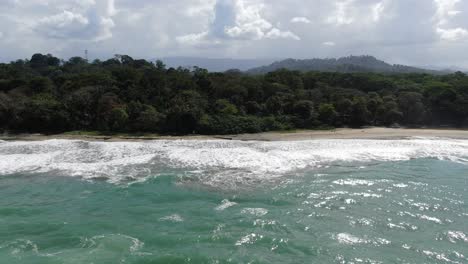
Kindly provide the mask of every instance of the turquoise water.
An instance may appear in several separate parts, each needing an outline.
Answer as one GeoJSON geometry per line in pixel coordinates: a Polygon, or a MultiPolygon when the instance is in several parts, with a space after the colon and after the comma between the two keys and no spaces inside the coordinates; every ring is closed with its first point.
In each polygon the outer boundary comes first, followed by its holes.
{"type": "Polygon", "coordinates": [[[41,142],[0,142],[0,263],[268,263],[468,263],[468,141],[437,139],[412,139],[393,141],[359,140],[324,140],[297,142],[167,141],[135,143],[108,143],[56,140],[41,142]]]}

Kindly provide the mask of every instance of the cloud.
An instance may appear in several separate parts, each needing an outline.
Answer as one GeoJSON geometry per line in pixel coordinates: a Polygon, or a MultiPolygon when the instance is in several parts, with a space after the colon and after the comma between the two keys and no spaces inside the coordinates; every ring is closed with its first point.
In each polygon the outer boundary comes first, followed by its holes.
{"type": "Polygon", "coordinates": [[[374,22],[378,22],[381,18],[385,10],[385,6],[386,2],[384,1],[383,1],[376,4],[372,7],[372,17],[374,22]]]}
{"type": "Polygon", "coordinates": [[[327,17],[326,22],[330,24],[333,24],[337,26],[348,25],[354,22],[355,18],[350,14],[350,9],[352,8],[352,4],[356,1],[354,0],[343,0],[341,1],[337,1],[335,4],[335,10],[331,15],[327,17]]]}
{"type": "Polygon", "coordinates": [[[323,42],[322,45],[330,47],[332,47],[336,45],[336,43],[331,41],[325,41],[327,42],[323,42]]]}
{"type": "MultiPolygon", "coordinates": [[[[110,17],[111,17],[117,14],[118,11],[117,10],[115,6],[115,0],[108,0],[107,3],[106,15],[110,17]]],[[[89,1],[93,1],[95,0],[91,0],[89,1]]]]}
{"type": "Polygon", "coordinates": [[[38,30],[42,31],[52,37],[64,38],[72,36],[75,32],[80,31],[86,28],[89,24],[89,19],[80,14],[76,14],[72,12],[68,11],[64,11],[58,14],[43,18],[39,20],[36,26],[38,30]]]}
{"type": "Polygon", "coordinates": [[[189,44],[193,45],[211,43],[219,43],[223,41],[235,40],[246,41],[251,40],[274,39],[286,39],[301,40],[298,36],[292,32],[287,30],[282,30],[272,25],[273,24],[262,16],[262,12],[265,6],[264,1],[232,0],[218,0],[214,7],[214,17],[208,26],[208,30],[200,33],[195,33],[179,36],[176,38],[179,43],[189,44]]]}
{"type": "Polygon", "coordinates": [[[463,39],[468,36],[468,29],[457,26],[450,25],[453,18],[457,16],[463,12],[457,9],[457,5],[462,2],[459,0],[433,0],[437,7],[437,10],[434,18],[436,21],[435,30],[441,40],[446,41],[457,41],[463,39]]]}
{"type": "Polygon", "coordinates": [[[271,39],[282,39],[280,38],[286,39],[301,40],[301,38],[295,34],[289,31],[282,31],[276,28],[272,28],[268,33],[266,33],[265,37],[271,39]]]}
{"type": "Polygon", "coordinates": [[[61,12],[40,18],[37,22],[33,24],[33,29],[37,32],[45,35],[51,38],[74,40],[84,40],[101,41],[112,37],[112,28],[116,25],[112,19],[112,18],[117,12],[115,8],[113,0],[108,0],[102,8],[99,7],[94,0],[89,0],[85,1],[76,1],[76,4],[69,6],[65,5],[61,8],[69,8],[61,12]]]}
{"type": "Polygon", "coordinates": [[[467,30],[463,28],[455,28],[447,29],[437,28],[437,32],[442,40],[452,41],[456,41],[462,39],[466,37],[468,37],[468,30],[467,30]]]}
{"type": "Polygon", "coordinates": [[[468,55],[465,51],[468,40],[468,20],[466,16],[468,1],[460,0],[318,0],[311,1],[295,0],[137,0],[0,0],[0,32],[4,33],[0,41],[0,61],[25,58],[36,52],[51,53],[64,58],[83,54],[83,49],[88,49],[91,57],[107,58],[117,54],[128,54],[135,57],[152,58],[171,56],[228,57],[240,58],[281,57],[307,58],[318,57],[338,57],[353,54],[371,54],[393,63],[403,63],[415,65],[442,64],[459,64],[468,66],[468,55]]]}
{"type": "Polygon", "coordinates": [[[206,48],[209,47],[218,46],[222,44],[221,40],[217,39],[211,38],[209,33],[210,32],[206,31],[205,32],[190,34],[176,37],[176,41],[181,44],[202,47],[206,48]]]}
{"type": "Polygon", "coordinates": [[[178,42],[185,44],[192,45],[196,45],[200,43],[208,37],[208,32],[200,32],[202,33],[189,34],[187,35],[179,36],[176,38],[178,42]]]}
{"type": "Polygon", "coordinates": [[[437,20],[437,25],[440,26],[446,25],[449,22],[450,18],[455,16],[461,13],[461,11],[455,9],[456,5],[461,1],[459,0],[434,0],[435,3],[437,7],[437,11],[436,12],[435,17],[437,20]]]}
{"type": "Polygon", "coordinates": [[[304,17],[295,17],[291,19],[291,23],[301,23],[310,24],[311,22],[308,18],[304,17]]]}

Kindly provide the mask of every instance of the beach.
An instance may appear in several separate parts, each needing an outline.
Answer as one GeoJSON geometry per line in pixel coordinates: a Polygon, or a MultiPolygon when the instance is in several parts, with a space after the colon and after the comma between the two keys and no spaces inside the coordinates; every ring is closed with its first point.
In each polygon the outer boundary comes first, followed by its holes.
{"type": "Polygon", "coordinates": [[[224,135],[188,135],[182,136],[152,135],[134,135],[130,134],[118,135],[100,135],[81,133],[71,133],[51,135],[35,134],[22,134],[0,135],[0,140],[11,141],[17,140],[22,141],[38,141],[54,139],[80,140],[91,141],[107,141],[111,142],[130,141],[167,140],[218,140],[222,139],[227,140],[254,141],[295,141],[321,139],[380,139],[384,140],[412,138],[417,137],[461,139],[468,139],[468,130],[456,129],[418,129],[373,127],[373,128],[354,129],[344,128],[329,130],[300,130],[290,131],[268,132],[252,134],[224,135]]]}

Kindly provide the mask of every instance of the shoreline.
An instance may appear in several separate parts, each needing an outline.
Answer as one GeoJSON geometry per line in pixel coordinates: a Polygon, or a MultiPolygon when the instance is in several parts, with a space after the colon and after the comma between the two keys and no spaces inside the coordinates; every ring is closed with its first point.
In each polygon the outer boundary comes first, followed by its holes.
{"type": "Polygon", "coordinates": [[[331,130],[307,130],[271,132],[266,132],[254,134],[224,135],[195,135],[179,136],[147,135],[143,136],[135,135],[108,135],[73,134],[68,133],[53,135],[31,134],[26,134],[0,135],[0,140],[9,141],[40,141],[56,139],[73,140],[114,142],[137,141],[168,140],[228,140],[251,141],[296,141],[326,139],[379,139],[383,140],[400,139],[406,139],[416,137],[462,139],[468,139],[468,130],[456,129],[418,129],[396,128],[384,128],[376,127],[372,128],[357,129],[343,128],[331,130]]]}

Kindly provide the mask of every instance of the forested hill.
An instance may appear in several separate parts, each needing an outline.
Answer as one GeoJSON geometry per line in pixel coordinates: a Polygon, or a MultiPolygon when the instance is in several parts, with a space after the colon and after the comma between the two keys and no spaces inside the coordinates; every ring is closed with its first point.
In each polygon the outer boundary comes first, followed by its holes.
{"type": "Polygon", "coordinates": [[[399,65],[393,65],[377,59],[372,56],[351,56],[347,57],[343,57],[338,59],[308,59],[304,60],[288,59],[272,63],[271,65],[254,68],[246,71],[251,74],[263,74],[280,69],[296,70],[304,72],[313,71],[331,72],[352,73],[366,72],[385,73],[417,73],[440,74],[447,74],[447,72],[423,69],[409,66],[399,65]]]}
{"type": "Polygon", "coordinates": [[[227,70],[233,69],[237,69],[242,71],[246,71],[252,68],[270,64],[276,60],[272,59],[240,59],[218,58],[208,58],[186,57],[166,57],[160,59],[169,67],[173,67],[175,68],[180,67],[189,68],[198,67],[206,69],[212,72],[223,72],[227,70]]]}
{"type": "Polygon", "coordinates": [[[88,130],[110,132],[150,132],[168,134],[229,134],[294,129],[311,129],[329,127],[391,126],[397,124],[408,126],[441,126],[468,127],[468,77],[460,72],[441,76],[426,74],[402,74],[307,72],[280,70],[261,75],[250,75],[235,71],[220,73],[211,73],[203,69],[168,68],[160,61],[152,62],[134,59],[123,54],[104,61],[97,60],[89,62],[79,56],[63,61],[51,55],[36,54],[27,60],[20,60],[0,65],[0,131],[53,133],[76,130],[88,130]]]}

